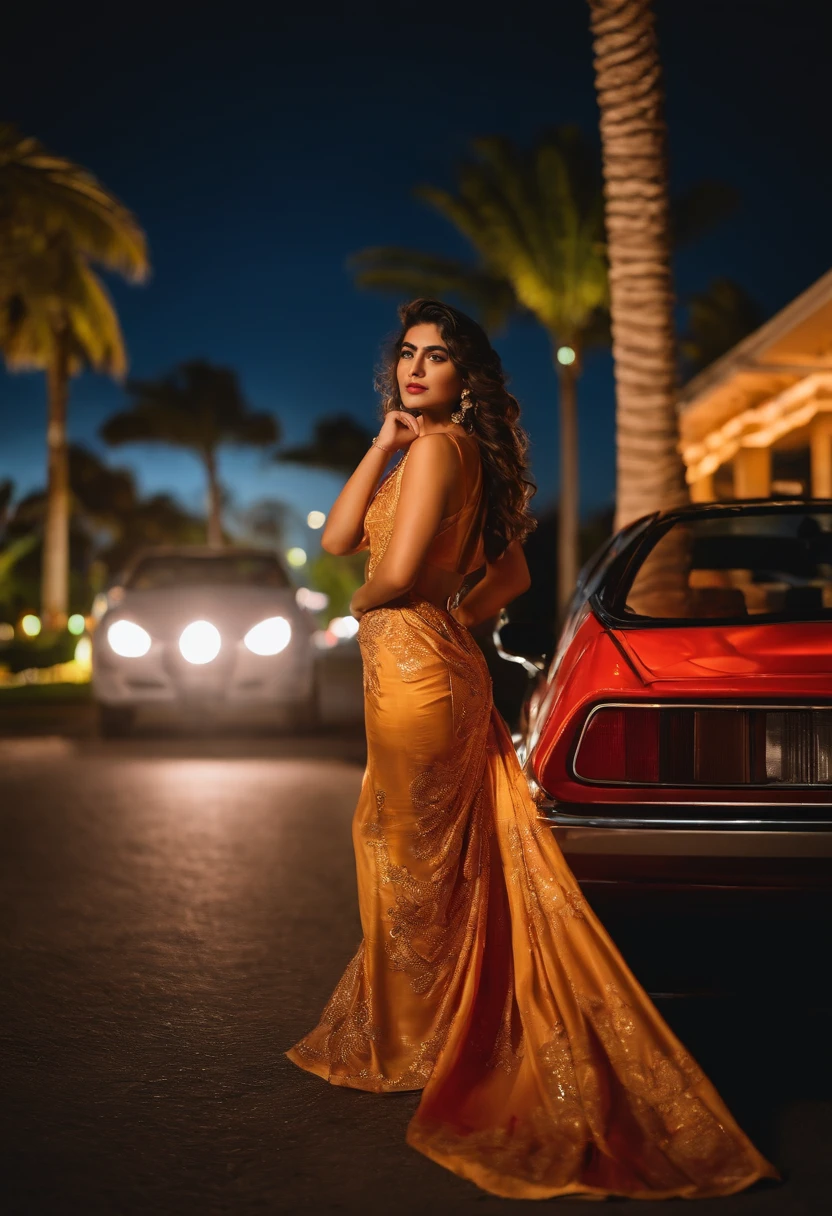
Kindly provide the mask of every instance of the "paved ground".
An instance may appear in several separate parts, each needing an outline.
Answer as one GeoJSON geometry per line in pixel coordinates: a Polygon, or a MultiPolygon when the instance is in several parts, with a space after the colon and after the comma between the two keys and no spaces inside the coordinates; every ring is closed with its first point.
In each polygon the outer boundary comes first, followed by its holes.
{"type": "MultiPolygon", "coordinates": [[[[528,1212],[528,1204],[490,1198],[407,1148],[402,1134],[418,1095],[375,1096],[328,1086],[290,1065],[282,1051],[312,1024],[359,938],[349,826],[364,763],[363,738],[355,728],[333,728],[311,737],[149,737],[109,744],[97,741],[68,711],[61,733],[21,734],[0,739],[0,916],[0,1046],[4,1096],[0,1113],[0,1184],[9,1213],[206,1216],[216,1213],[361,1213],[367,1216],[528,1212]]],[[[743,1000],[662,1001],[662,1011],[720,1088],[743,1127],[788,1174],[786,1185],[708,1202],[707,1212],[798,1215],[830,1211],[832,1114],[828,1017],[797,984],[783,985],[775,956],[757,994],[743,1000]]],[[[629,1203],[633,1216],[663,1210],[662,1203],[629,1203]]],[[[826,968],[827,942],[817,940],[818,968],[826,968]]],[[[567,1199],[558,1208],[584,1212],[585,1204],[567,1199]]]]}

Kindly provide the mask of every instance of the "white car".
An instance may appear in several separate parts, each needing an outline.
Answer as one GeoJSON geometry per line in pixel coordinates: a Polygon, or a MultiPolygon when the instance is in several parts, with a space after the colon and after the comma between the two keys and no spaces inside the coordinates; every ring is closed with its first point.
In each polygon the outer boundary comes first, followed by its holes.
{"type": "Polygon", "coordinates": [[[140,706],[164,706],[214,714],[231,715],[252,709],[273,710],[302,726],[312,726],[318,721],[318,698],[313,634],[316,627],[313,615],[296,603],[296,593],[279,558],[270,550],[187,546],[144,549],[133,562],[120,585],[111,589],[93,611],[100,616],[92,637],[92,687],[103,735],[127,734],[140,706]]]}

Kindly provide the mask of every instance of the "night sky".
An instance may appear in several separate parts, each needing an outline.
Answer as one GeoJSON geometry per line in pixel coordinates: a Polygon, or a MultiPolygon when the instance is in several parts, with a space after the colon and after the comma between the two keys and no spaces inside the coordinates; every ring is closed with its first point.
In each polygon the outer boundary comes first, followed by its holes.
{"type": "MultiPolygon", "coordinates": [[[[452,184],[454,165],[473,136],[500,132],[525,141],[551,123],[576,122],[593,134],[597,126],[586,0],[508,3],[493,11],[482,4],[361,4],[349,6],[301,5],[290,15],[236,2],[214,11],[195,5],[100,9],[27,5],[4,17],[2,117],[90,169],[135,212],[148,234],[154,272],[150,285],[135,288],[110,279],[136,377],[157,376],[182,359],[202,357],[237,368],[252,406],[276,413],[288,444],[304,441],[316,416],[348,410],[370,428],[377,426],[372,378],[381,343],[396,326],[395,297],[356,290],[344,262],[367,245],[401,244],[450,255],[468,250],[448,224],[410,196],[417,182],[452,184]]],[[[738,280],[770,315],[830,268],[832,175],[828,144],[829,23],[820,0],[661,0],[657,6],[668,103],[673,188],[682,189],[702,178],[719,178],[741,191],[737,215],[678,259],[676,286],[681,299],[722,274],[738,280]]],[[[536,511],[550,504],[557,491],[556,392],[547,339],[531,322],[494,336],[531,437],[536,511]]],[[[108,450],[96,439],[97,427],[123,400],[123,388],[105,378],[86,375],[72,382],[69,435],[135,472],[142,492],[171,491],[198,512],[204,497],[200,466],[184,452],[134,447],[108,450]]],[[[342,483],[334,476],[277,464],[258,452],[225,450],[221,474],[238,505],[265,496],[287,500],[298,513],[288,541],[316,548],[303,519],[312,507],[328,511],[342,483]]],[[[0,478],[13,477],[20,495],[44,484],[45,385],[43,375],[0,375],[0,478]]],[[[610,357],[591,355],[580,388],[583,505],[585,512],[608,504],[613,494],[613,387],[610,357]]]]}

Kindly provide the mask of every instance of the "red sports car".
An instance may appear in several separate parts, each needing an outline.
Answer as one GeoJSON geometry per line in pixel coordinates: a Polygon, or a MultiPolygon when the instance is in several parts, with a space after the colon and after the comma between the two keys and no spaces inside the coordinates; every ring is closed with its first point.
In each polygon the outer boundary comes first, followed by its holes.
{"type": "MultiPolygon", "coordinates": [[[[582,572],[554,657],[531,694],[519,751],[542,814],[550,819],[568,862],[583,886],[603,897],[611,888],[691,890],[829,892],[832,887],[832,501],[753,502],[692,506],[643,518],[615,535],[582,572]]],[[[503,628],[504,649],[529,654],[521,625],[503,628]]]]}

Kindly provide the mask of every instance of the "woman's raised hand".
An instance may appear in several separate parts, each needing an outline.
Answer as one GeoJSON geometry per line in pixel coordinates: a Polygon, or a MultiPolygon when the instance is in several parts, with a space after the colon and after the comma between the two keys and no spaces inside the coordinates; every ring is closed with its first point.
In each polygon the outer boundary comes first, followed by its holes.
{"type": "Polygon", "coordinates": [[[417,417],[404,410],[398,410],[394,409],[387,412],[384,418],[381,429],[377,438],[377,444],[392,451],[399,451],[407,448],[414,439],[424,433],[423,420],[421,416],[417,417]]]}

